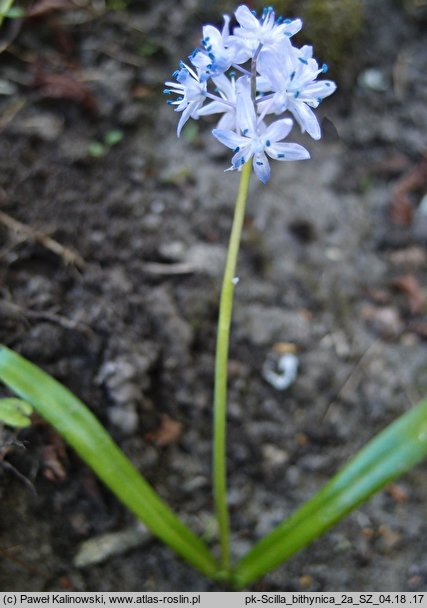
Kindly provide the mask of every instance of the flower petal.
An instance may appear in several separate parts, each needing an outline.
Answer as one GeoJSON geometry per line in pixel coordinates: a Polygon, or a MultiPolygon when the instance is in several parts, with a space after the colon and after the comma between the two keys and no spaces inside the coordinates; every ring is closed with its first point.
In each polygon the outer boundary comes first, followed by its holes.
{"type": "Polygon", "coordinates": [[[251,158],[252,149],[250,144],[243,147],[236,152],[232,158],[232,166],[236,169],[240,168],[246,162],[251,158]]]}
{"type": "Polygon", "coordinates": [[[226,111],[220,119],[217,125],[217,129],[222,130],[230,130],[232,131],[236,129],[236,126],[235,111],[226,111]]]}
{"type": "Polygon", "coordinates": [[[211,25],[207,25],[203,27],[203,39],[204,45],[207,51],[210,52],[210,48],[211,46],[215,53],[215,47],[223,48],[223,42],[221,33],[218,29],[211,25]]]}
{"type": "Polygon", "coordinates": [[[288,118],[278,120],[270,124],[266,130],[263,134],[263,141],[270,141],[271,143],[280,141],[287,137],[291,130],[293,125],[293,121],[288,118]]]}
{"type": "Polygon", "coordinates": [[[320,81],[314,82],[306,86],[301,93],[302,98],[311,97],[317,99],[323,99],[334,93],[337,87],[335,82],[327,80],[320,81]]]}
{"type": "Polygon", "coordinates": [[[293,100],[290,105],[289,109],[292,113],[299,124],[301,128],[302,132],[307,131],[312,138],[316,140],[321,139],[321,131],[320,126],[316,117],[314,113],[305,103],[293,100]]]}
{"type": "Polygon", "coordinates": [[[259,29],[260,25],[258,20],[252,13],[248,7],[243,4],[236,9],[235,14],[236,19],[241,26],[246,29],[253,31],[259,29]]]}
{"type": "Polygon", "coordinates": [[[213,101],[203,106],[203,107],[198,110],[198,116],[205,116],[213,114],[220,113],[229,112],[231,109],[229,105],[221,102],[222,101],[213,101]]]}
{"type": "Polygon", "coordinates": [[[260,180],[265,184],[269,180],[271,171],[269,162],[267,157],[264,152],[259,152],[254,155],[253,160],[253,168],[255,173],[260,180]]]}
{"type": "Polygon", "coordinates": [[[254,105],[251,98],[250,81],[248,77],[242,77],[237,80],[236,85],[236,121],[238,127],[244,135],[254,135],[256,131],[256,117],[254,105]]]}
{"type": "MultiPolygon", "coordinates": [[[[286,26],[283,29],[284,33],[289,37],[293,36],[294,35],[299,32],[302,28],[303,24],[301,19],[295,19],[289,22],[286,22],[282,25],[286,26]]],[[[283,26],[278,26],[281,27],[283,26]]]]}
{"type": "Polygon", "coordinates": [[[298,144],[292,143],[276,143],[265,149],[267,153],[273,159],[284,161],[304,160],[310,158],[309,152],[302,146],[298,144]]]}
{"type": "Polygon", "coordinates": [[[197,107],[199,102],[193,102],[188,104],[186,108],[184,109],[179,121],[177,128],[177,137],[180,137],[181,131],[185,124],[189,119],[192,115],[194,111],[197,107]]]}
{"type": "Polygon", "coordinates": [[[233,131],[230,131],[218,129],[213,129],[212,133],[216,139],[229,148],[234,150],[238,148],[242,148],[248,146],[248,139],[239,135],[233,131]]]}
{"type": "Polygon", "coordinates": [[[270,90],[275,91],[286,89],[288,75],[284,65],[285,53],[280,52],[282,47],[278,45],[277,52],[274,52],[268,48],[261,51],[257,63],[257,68],[260,75],[270,83],[270,90]]]}
{"type": "Polygon", "coordinates": [[[225,96],[227,100],[235,102],[235,88],[234,81],[227,78],[223,73],[212,78],[215,85],[225,96]]]}

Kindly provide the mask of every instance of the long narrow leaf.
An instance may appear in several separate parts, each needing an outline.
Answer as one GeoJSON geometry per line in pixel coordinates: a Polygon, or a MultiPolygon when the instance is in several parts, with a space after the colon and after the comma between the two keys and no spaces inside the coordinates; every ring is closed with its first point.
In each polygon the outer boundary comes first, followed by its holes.
{"type": "Polygon", "coordinates": [[[58,382],[31,363],[8,348],[0,346],[0,380],[22,398],[30,403],[38,413],[52,425],[125,505],[141,519],[151,531],[195,567],[209,577],[214,577],[217,569],[215,560],[206,545],[178,518],[141,475],[113,441],[107,432],[86,406],[58,382]]]}
{"type": "Polygon", "coordinates": [[[411,468],[427,455],[427,398],[389,426],[372,440],[334,477],[311,499],[252,548],[237,565],[234,574],[234,580],[236,588],[242,588],[282,563],[322,534],[340,520],[353,509],[365,501],[375,492],[411,468]]]}

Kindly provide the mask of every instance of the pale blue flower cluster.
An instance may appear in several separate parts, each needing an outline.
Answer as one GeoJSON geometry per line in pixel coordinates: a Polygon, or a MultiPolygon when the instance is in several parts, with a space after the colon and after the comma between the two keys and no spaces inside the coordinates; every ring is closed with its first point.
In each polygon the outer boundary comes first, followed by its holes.
{"type": "Polygon", "coordinates": [[[197,119],[201,116],[221,114],[217,127],[212,133],[219,141],[234,151],[230,170],[238,170],[252,157],[254,170],[261,182],[266,183],[270,176],[269,158],[286,161],[307,159],[311,156],[304,147],[295,143],[282,143],[293,127],[293,118],[287,117],[268,123],[265,118],[269,115],[283,115],[286,111],[295,119],[303,132],[307,132],[313,139],[321,139],[321,128],[312,108],[316,108],[322,100],[336,90],[335,82],[328,80],[317,80],[318,76],[328,70],[326,64],[320,67],[313,57],[313,48],[307,45],[299,48],[291,44],[291,37],[302,29],[302,20],[277,18],[272,7],[265,8],[260,17],[246,6],[241,4],[234,13],[238,24],[230,34],[230,16],[224,16],[224,27],[220,30],[211,25],[204,26],[201,47],[194,50],[189,59],[189,65],[181,62],[180,67],[174,74],[175,82],[166,82],[165,94],[177,94],[176,99],[167,101],[181,114],[177,130],[178,137],[184,125],[190,118],[197,119]]]}

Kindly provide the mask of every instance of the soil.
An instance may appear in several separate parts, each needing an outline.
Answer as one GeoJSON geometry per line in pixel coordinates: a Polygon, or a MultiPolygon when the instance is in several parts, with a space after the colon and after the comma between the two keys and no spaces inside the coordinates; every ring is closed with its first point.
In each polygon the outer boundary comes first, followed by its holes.
{"type": "MultiPolygon", "coordinates": [[[[219,288],[239,176],[225,172],[229,153],[212,138],[207,122],[194,123],[178,141],[175,134],[177,118],[161,97],[162,83],[197,43],[201,25],[221,14],[215,5],[186,0],[178,2],[131,2],[121,10],[86,10],[42,14],[3,34],[15,39],[1,55],[0,258],[0,342],[14,348],[60,380],[90,406],[139,469],[173,508],[212,544],[215,536],[210,485],[212,376],[219,288]]],[[[365,5],[365,24],[356,49],[332,75],[340,90],[322,105],[325,137],[318,143],[293,133],[312,151],[311,162],[275,164],[268,187],[253,180],[239,266],[230,360],[229,427],[230,502],[232,511],[233,552],[236,557],[310,496],[372,436],[426,394],[427,158],[427,32],[425,15],[391,0],[375,0],[365,5]],[[263,364],[274,355],[278,343],[291,343],[298,348],[299,373],[287,391],[276,390],[263,378],[263,364]]],[[[29,430],[1,429],[0,508],[0,589],[4,591],[188,591],[219,590],[146,533],[138,543],[108,553],[98,542],[96,563],[80,563],[82,543],[111,532],[117,540],[135,521],[53,431],[37,417],[29,430]]],[[[252,587],[257,590],[356,591],[427,591],[427,473],[423,464],[371,499],[323,537],[252,587]]]]}

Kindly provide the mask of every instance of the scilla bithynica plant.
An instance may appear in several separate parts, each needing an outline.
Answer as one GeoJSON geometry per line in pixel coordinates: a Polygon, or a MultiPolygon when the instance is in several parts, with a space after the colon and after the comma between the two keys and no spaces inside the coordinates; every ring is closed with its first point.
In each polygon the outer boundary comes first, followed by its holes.
{"type": "Polygon", "coordinates": [[[226,427],[228,350],[236,267],[249,184],[252,168],[257,177],[265,184],[271,175],[268,157],[282,162],[309,159],[309,152],[297,143],[282,143],[293,127],[293,120],[288,117],[267,121],[267,117],[287,114],[295,117],[303,131],[307,131],[315,140],[321,137],[320,127],[312,108],[316,108],[322,99],[336,91],[335,83],[329,80],[317,81],[318,76],[327,71],[326,65],[319,68],[311,46],[293,47],[290,38],[302,28],[302,20],[276,19],[272,7],[265,8],[260,19],[243,4],[234,13],[239,26],[230,34],[230,18],[225,16],[222,32],[209,24],[203,28],[202,48],[195,49],[189,58],[193,68],[181,62],[179,70],[173,74],[177,82],[168,82],[164,94],[177,94],[177,99],[168,101],[181,115],[177,130],[178,137],[187,119],[213,114],[222,114],[213,135],[234,152],[229,170],[241,172],[241,177],[222,288],[217,337],[214,401],[214,438],[213,481],[215,506],[219,525],[222,563],[226,571],[230,566],[229,517],[226,498],[226,427]]]}
{"type": "Polygon", "coordinates": [[[236,563],[232,563],[230,551],[230,535],[226,485],[226,422],[228,349],[236,265],[245,206],[252,169],[262,182],[267,182],[270,175],[269,158],[276,160],[301,160],[309,158],[308,150],[297,144],[284,142],[293,125],[293,119],[316,140],[320,138],[320,128],[312,109],[336,89],[332,81],[316,79],[326,68],[319,68],[308,45],[297,49],[289,40],[302,26],[301,20],[277,20],[273,10],[267,7],[259,18],[243,5],[234,12],[238,24],[231,35],[227,16],[222,32],[210,25],[204,27],[202,45],[175,74],[175,82],[167,83],[167,93],[178,94],[170,102],[181,115],[178,127],[178,136],[187,119],[217,113],[222,115],[213,135],[233,151],[230,170],[242,172],[237,199],[221,295],[215,371],[213,473],[214,498],[219,530],[220,550],[218,557],[167,505],[121,451],[87,406],[49,375],[7,347],[0,347],[0,379],[20,398],[8,397],[0,401],[0,421],[12,426],[25,427],[33,408],[55,428],[112,491],[159,538],[207,577],[240,590],[280,564],[327,530],[376,491],[412,467],[427,454],[427,398],[403,415],[372,440],[312,498],[263,538],[236,563]],[[286,112],[287,117],[275,119],[286,112]]]}

